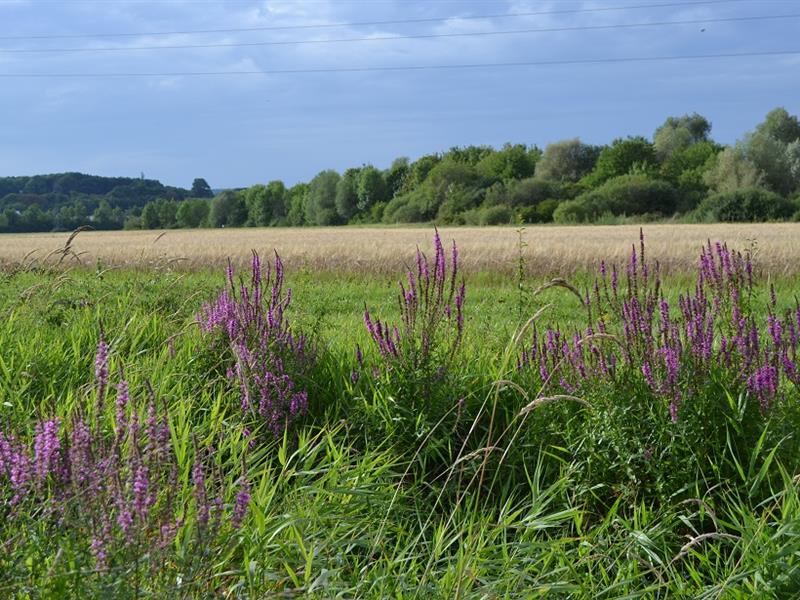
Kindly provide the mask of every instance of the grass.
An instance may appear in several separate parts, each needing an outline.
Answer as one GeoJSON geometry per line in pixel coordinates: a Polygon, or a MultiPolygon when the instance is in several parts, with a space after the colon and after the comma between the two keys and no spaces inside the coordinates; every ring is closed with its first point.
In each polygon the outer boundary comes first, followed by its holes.
{"type": "MultiPolygon", "coordinates": [[[[521,282],[498,271],[473,273],[468,277],[466,337],[456,367],[435,392],[445,408],[432,420],[397,409],[415,402],[409,382],[388,371],[351,380],[357,344],[364,349],[368,366],[381,365],[361,319],[364,306],[393,323],[399,318],[396,281],[401,274],[375,275],[380,269],[317,272],[308,267],[287,271],[295,299],[289,311],[293,326],[310,333],[318,343],[309,414],[299,426],[278,439],[260,431],[246,438],[237,389],[225,375],[226,356],[212,349],[194,323],[194,314],[225,285],[221,271],[181,271],[160,262],[157,269],[81,270],[14,269],[0,277],[0,430],[28,431],[37,415],[66,416],[73,407],[91,405],[94,397],[93,362],[101,326],[110,342],[112,372],[123,366],[134,395],[142,396],[149,381],[169,410],[187,523],[165,556],[140,551],[115,557],[107,574],[96,572],[84,541],[31,505],[21,512],[12,508],[0,474],[0,595],[17,598],[64,597],[569,598],[794,598],[800,586],[800,460],[796,451],[798,390],[787,387],[785,403],[768,417],[738,411],[746,401],[727,380],[712,373],[699,409],[710,410],[719,441],[703,447],[686,443],[711,431],[700,417],[671,425],[665,411],[634,383],[592,387],[580,395],[592,408],[563,399],[537,405],[523,419],[518,416],[537,394],[541,381],[514,376],[512,338],[528,317],[544,306],[542,322],[558,323],[565,331],[585,326],[585,312],[573,294],[555,288],[533,295],[544,279],[526,276],[521,282]],[[231,506],[244,452],[253,496],[245,526],[204,540],[193,523],[191,437],[213,449],[227,508],[231,506]],[[641,458],[652,440],[665,442],[653,460],[641,458]],[[755,435],[743,433],[751,421],[759,424],[755,435]]],[[[793,268],[770,269],[771,258],[758,264],[776,286],[781,308],[792,307],[797,286],[793,268]]],[[[693,287],[690,274],[676,271],[664,283],[668,299],[693,287]]],[[[582,289],[591,277],[572,262],[573,280],[582,289]]],[[[767,286],[760,286],[755,312],[769,304],[767,286]]],[[[411,230],[385,230],[384,235],[414,236],[411,230]]],[[[779,247],[761,240],[762,256],[779,247]]],[[[484,230],[488,234],[515,236],[511,230],[484,230]]],[[[80,234],[80,247],[100,234],[80,234]]],[[[504,259],[513,262],[516,250],[512,242],[504,259]]],[[[598,253],[569,258],[594,262],[598,253]]],[[[171,231],[159,244],[184,234],[171,231]]]]}
{"type": "MultiPolygon", "coordinates": [[[[91,268],[97,263],[106,266],[152,269],[204,270],[210,267],[224,268],[229,256],[245,265],[250,250],[254,248],[266,256],[278,248],[288,268],[294,272],[305,269],[312,272],[351,273],[370,272],[389,275],[400,272],[413,259],[416,246],[430,251],[429,228],[374,228],[337,227],[333,228],[274,228],[270,229],[138,231],[110,232],[83,232],[74,241],[74,254],[65,261],[71,265],[78,261],[91,268]]],[[[775,275],[795,276],[800,262],[800,224],[772,223],[768,224],[645,225],[651,256],[659,259],[667,272],[685,272],[695,265],[698,249],[707,239],[724,240],[741,250],[756,243],[760,254],[760,263],[775,275]]],[[[601,226],[554,226],[527,226],[524,233],[526,268],[530,276],[564,276],[584,271],[601,257],[609,261],[625,262],[632,240],[637,240],[639,225],[601,226]]],[[[467,273],[498,272],[506,276],[515,273],[519,251],[517,230],[512,227],[464,228],[442,229],[443,239],[456,239],[462,254],[462,264],[467,273]]],[[[0,236],[0,265],[28,264],[45,260],[48,254],[63,247],[70,233],[10,234],[0,236]]]]}

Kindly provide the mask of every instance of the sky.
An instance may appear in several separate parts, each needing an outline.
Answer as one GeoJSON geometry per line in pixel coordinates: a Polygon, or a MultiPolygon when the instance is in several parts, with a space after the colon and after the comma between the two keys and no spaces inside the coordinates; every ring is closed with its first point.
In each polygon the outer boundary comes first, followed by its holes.
{"type": "Polygon", "coordinates": [[[796,115],[800,107],[800,0],[735,0],[698,3],[692,0],[57,0],[0,0],[0,176],[76,171],[109,176],[144,176],[187,188],[195,177],[204,177],[213,188],[240,187],[280,179],[289,184],[308,180],[321,170],[373,164],[386,169],[397,156],[417,157],[457,146],[514,142],[540,146],[569,137],[600,145],[631,134],[650,137],[667,116],[698,112],[712,121],[714,140],[731,144],[756,125],[772,107],[783,106],[796,115]],[[765,53],[782,54],[653,61],[602,62],[606,59],[765,53]]]}

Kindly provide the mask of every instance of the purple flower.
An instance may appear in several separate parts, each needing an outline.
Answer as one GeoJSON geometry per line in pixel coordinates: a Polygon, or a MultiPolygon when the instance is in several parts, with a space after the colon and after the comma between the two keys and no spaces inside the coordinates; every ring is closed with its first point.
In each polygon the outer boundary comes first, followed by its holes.
{"type": "Polygon", "coordinates": [[[240,527],[248,511],[249,505],[251,499],[250,492],[250,487],[246,477],[243,476],[240,481],[239,489],[236,496],[231,521],[232,526],[236,529],[240,527]]]}
{"type": "Polygon", "coordinates": [[[97,396],[98,410],[101,410],[109,380],[109,376],[108,355],[109,347],[104,338],[102,336],[97,347],[95,361],[95,377],[97,384],[97,396]]]}
{"type": "Polygon", "coordinates": [[[116,421],[117,435],[121,437],[127,428],[127,411],[130,400],[129,389],[127,381],[121,380],[117,385],[117,390],[115,420],[116,421]]]}
{"type": "Polygon", "coordinates": [[[48,475],[53,474],[57,467],[58,457],[60,446],[60,442],[58,438],[58,429],[61,422],[57,419],[51,419],[37,425],[34,443],[34,469],[36,478],[40,483],[44,482],[48,475]]]}
{"type": "Polygon", "coordinates": [[[208,524],[210,513],[210,505],[209,505],[204,471],[202,461],[200,456],[196,456],[192,471],[192,476],[194,483],[194,496],[196,504],[197,516],[198,523],[201,528],[205,528],[208,524]]]}

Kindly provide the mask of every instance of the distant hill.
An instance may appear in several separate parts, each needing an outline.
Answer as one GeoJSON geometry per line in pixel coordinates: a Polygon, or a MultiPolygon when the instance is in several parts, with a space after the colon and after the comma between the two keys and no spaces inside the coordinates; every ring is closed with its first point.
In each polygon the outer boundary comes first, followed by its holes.
{"type": "Polygon", "coordinates": [[[156,180],[139,178],[119,177],[105,177],[74,172],[28,176],[0,177],[0,211],[9,208],[22,212],[29,207],[35,205],[42,210],[59,210],[62,206],[73,205],[79,200],[90,213],[97,208],[102,200],[106,200],[112,209],[117,208],[124,210],[140,207],[157,199],[182,200],[190,195],[190,190],[164,185],[156,180]]]}

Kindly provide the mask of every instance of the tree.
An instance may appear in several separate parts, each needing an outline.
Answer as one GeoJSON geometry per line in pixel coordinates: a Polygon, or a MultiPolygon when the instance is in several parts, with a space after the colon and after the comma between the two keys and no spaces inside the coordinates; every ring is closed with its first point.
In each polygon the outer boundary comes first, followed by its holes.
{"type": "Polygon", "coordinates": [[[727,147],[717,155],[715,160],[708,171],[703,175],[704,182],[712,189],[717,192],[729,192],[745,188],[760,187],[763,181],[763,174],[745,155],[740,147],[727,147]]]}
{"type": "Polygon", "coordinates": [[[703,141],[674,152],[661,166],[660,175],[679,189],[679,202],[677,208],[679,212],[686,212],[694,209],[697,205],[708,193],[708,185],[704,177],[705,172],[715,163],[716,155],[721,151],[721,147],[710,141],[703,141]]]}
{"type": "Polygon", "coordinates": [[[356,213],[358,209],[358,188],[360,169],[356,168],[352,168],[346,170],[337,183],[336,190],[335,204],[337,213],[341,219],[345,222],[349,221],[356,213]]]}
{"type": "Polygon", "coordinates": [[[402,188],[409,171],[409,159],[406,157],[400,157],[393,161],[389,169],[385,172],[384,176],[388,189],[388,195],[393,198],[402,188]]]}
{"type": "Polygon", "coordinates": [[[103,199],[93,213],[92,218],[93,226],[97,229],[103,229],[103,230],[120,228],[122,224],[121,220],[117,222],[113,211],[107,200],[103,199]]]}
{"type": "Polygon", "coordinates": [[[558,183],[534,178],[527,178],[514,183],[509,186],[508,199],[508,203],[515,208],[527,206],[534,206],[548,199],[560,198],[562,192],[561,187],[558,183]]]}
{"type": "Polygon", "coordinates": [[[630,173],[636,166],[646,171],[656,164],[655,151],[652,144],[642,137],[631,137],[626,139],[620,138],[614,140],[611,145],[603,148],[598,157],[593,171],[585,179],[586,183],[592,187],[599,185],[610,179],[630,173]]]}
{"type": "Polygon", "coordinates": [[[404,178],[402,187],[399,193],[407,193],[414,190],[422,184],[432,169],[441,162],[442,158],[437,154],[430,154],[421,157],[410,165],[407,173],[404,178]]]}
{"type": "Polygon", "coordinates": [[[159,212],[155,202],[149,202],[143,208],[141,216],[141,224],[143,229],[158,229],[161,225],[159,212]]]}
{"type": "Polygon", "coordinates": [[[375,203],[383,202],[388,199],[388,189],[382,173],[378,169],[371,165],[367,165],[361,169],[358,178],[357,190],[358,202],[358,209],[362,211],[369,209],[375,203]]]}
{"type": "Polygon", "coordinates": [[[287,221],[290,226],[300,226],[306,224],[305,218],[306,210],[306,206],[308,202],[308,196],[309,184],[305,183],[298,183],[287,191],[287,198],[286,202],[287,210],[287,221]]]}
{"type": "Polygon", "coordinates": [[[197,228],[205,225],[207,221],[210,211],[210,202],[206,199],[188,199],[181,202],[178,208],[176,216],[178,226],[182,228],[197,228]]]}
{"type": "Polygon", "coordinates": [[[230,190],[226,190],[215,196],[211,202],[209,220],[212,227],[239,227],[245,224],[247,217],[247,208],[241,193],[230,190]]]}
{"type": "Polygon", "coordinates": [[[335,203],[337,185],[340,178],[339,174],[333,170],[325,170],[316,175],[309,184],[308,199],[306,206],[306,221],[312,225],[334,225],[340,222],[335,203]]]}
{"type": "Polygon", "coordinates": [[[197,178],[193,181],[190,193],[192,197],[197,198],[213,198],[213,192],[211,188],[204,178],[197,178]]]}
{"type": "Polygon", "coordinates": [[[505,144],[501,150],[487,155],[477,165],[477,172],[488,179],[505,181],[517,180],[533,176],[538,155],[529,151],[524,144],[505,144]]]}
{"type": "Polygon", "coordinates": [[[758,125],[753,133],[745,136],[737,145],[742,153],[748,158],[763,175],[763,183],[772,190],[783,195],[789,195],[800,188],[800,177],[795,166],[797,161],[795,145],[800,141],[800,122],[796,116],[790,115],[784,108],[777,108],[769,113],[763,122],[758,125]]]}
{"type": "Polygon", "coordinates": [[[247,223],[252,226],[272,226],[277,224],[287,216],[287,190],[282,181],[274,180],[265,186],[260,184],[252,186],[243,192],[248,214],[247,223]]]}
{"type": "Polygon", "coordinates": [[[779,107],[769,112],[766,116],[764,121],[756,127],[756,132],[764,134],[788,145],[800,138],[800,121],[796,116],[789,114],[785,108],[779,107]]]}
{"type": "Polygon", "coordinates": [[[37,204],[33,204],[20,214],[19,225],[21,231],[32,232],[50,231],[53,226],[53,220],[51,215],[43,211],[37,204]]]}
{"type": "Polygon", "coordinates": [[[653,143],[657,157],[662,162],[668,159],[675,153],[700,142],[708,140],[708,136],[711,130],[711,123],[704,117],[695,112],[691,115],[686,114],[679,117],[670,117],[654,132],[653,143]]]}
{"type": "Polygon", "coordinates": [[[766,130],[762,129],[746,136],[739,144],[742,152],[763,175],[763,182],[770,189],[782,195],[788,195],[798,187],[798,180],[793,176],[789,153],[789,144],[769,135],[766,130]]]}
{"type": "Polygon", "coordinates": [[[178,202],[174,200],[166,200],[162,199],[155,202],[159,215],[160,227],[165,228],[175,228],[177,225],[177,218],[178,202]]]}
{"type": "Polygon", "coordinates": [[[582,143],[579,138],[552,143],[548,145],[536,165],[535,176],[541,179],[553,181],[577,181],[593,168],[597,159],[600,149],[596,147],[582,143]]]}

